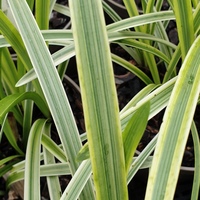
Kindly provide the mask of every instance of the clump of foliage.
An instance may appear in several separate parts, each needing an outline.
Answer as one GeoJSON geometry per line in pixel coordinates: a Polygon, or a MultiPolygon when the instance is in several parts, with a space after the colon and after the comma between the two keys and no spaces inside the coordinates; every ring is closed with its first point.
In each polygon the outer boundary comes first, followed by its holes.
{"type": "Polygon", "coordinates": [[[187,1],[177,0],[169,0],[170,7],[168,11],[161,11],[162,0],[142,1],[142,15],[133,0],[124,0],[124,4],[130,17],[122,20],[117,13],[102,0],[92,1],[69,0],[69,7],[57,5],[55,0],[6,0],[13,17],[12,23],[4,12],[0,9],[0,53],[1,57],[0,64],[0,113],[1,131],[15,150],[16,154],[1,159],[0,175],[5,175],[8,171],[7,187],[20,180],[24,179],[24,199],[40,199],[40,177],[46,177],[49,193],[51,199],[128,199],[127,185],[140,168],[151,168],[147,188],[146,199],[158,200],[165,199],[173,199],[185,146],[190,130],[193,136],[195,153],[195,177],[191,199],[197,199],[200,181],[200,163],[199,156],[200,150],[198,134],[193,118],[196,106],[199,101],[200,83],[200,3],[196,0],[187,1]],[[69,103],[62,82],[70,57],[76,56],[86,128],[86,133],[80,135],[69,103]],[[112,65],[112,61],[117,63],[134,74],[147,85],[127,104],[123,110],[119,112],[112,65]],[[134,158],[134,153],[141,138],[148,120],[167,107],[159,133],[138,156],[134,158]],[[48,25],[50,15],[53,9],[71,17],[72,29],[62,30],[49,30],[48,25]],[[110,53],[109,43],[116,43],[126,50],[133,59],[140,65],[146,66],[150,70],[150,75],[145,74],[141,69],[118,56],[110,53]],[[166,32],[166,27],[170,20],[176,20],[179,39],[177,46],[169,42],[166,32]],[[61,175],[71,175],[72,179],[66,188],[62,193],[58,177],[61,175]],[[62,144],[58,145],[51,138],[52,125],[54,124],[62,144]],[[103,10],[113,19],[113,23],[106,27],[103,10]],[[48,46],[57,45],[63,47],[51,56],[48,46]],[[160,78],[159,69],[160,62],[167,68],[164,77],[160,78]],[[40,117],[33,120],[33,109],[36,104],[40,112],[40,117]],[[16,62],[9,50],[10,46],[15,51],[17,58],[16,62]],[[181,59],[181,65],[179,73],[176,68],[181,59]],[[83,147],[82,141],[88,141],[83,147]],[[15,137],[17,133],[20,137],[20,147],[19,138],[15,137]],[[155,150],[154,156],[150,154],[155,150]],[[13,113],[12,117],[7,113],[13,113]]]}

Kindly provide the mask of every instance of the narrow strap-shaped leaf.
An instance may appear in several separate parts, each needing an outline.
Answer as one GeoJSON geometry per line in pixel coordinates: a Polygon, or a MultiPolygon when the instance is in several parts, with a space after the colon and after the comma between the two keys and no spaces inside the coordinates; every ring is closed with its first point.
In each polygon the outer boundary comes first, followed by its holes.
{"type": "MultiPolygon", "coordinates": [[[[50,199],[60,199],[61,193],[61,189],[58,176],[47,176],[47,182],[48,188],[50,199]]],[[[47,165],[55,164],[55,159],[54,155],[49,152],[46,148],[43,148],[44,160],[44,164],[47,165]]],[[[51,124],[48,124],[48,125],[44,127],[44,134],[42,135],[47,135],[47,137],[51,135],[50,132],[51,134],[51,124]]]]}
{"type": "Polygon", "coordinates": [[[46,119],[38,119],[33,125],[31,129],[30,134],[28,141],[26,156],[25,173],[24,186],[24,199],[35,200],[39,200],[40,198],[40,169],[39,171],[40,163],[40,156],[41,142],[41,138],[43,130],[44,127],[46,123],[46,119]]]}
{"type": "MultiPolygon", "coordinates": [[[[150,0],[146,3],[146,7],[145,11],[146,15],[147,13],[151,13],[153,11],[155,0],[150,0]]],[[[144,26],[144,32],[151,33],[152,32],[152,28],[150,28],[154,26],[153,22],[152,24],[147,24],[149,25],[144,26]]]]}
{"type": "MultiPolygon", "coordinates": [[[[23,106],[24,104],[24,110],[23,117],[24,115],[23,122],[23,136],[22,141],[24,149],[26,148],[29,134],[32,124],[33,113],[33,109],[34,103],[32,100],[28,99],[25,100],[23,106]]],[[[28,83],[26,87],[26,91],[29,92],[33,90],[33,88],[32,83],[28,83]]]]}
{"type": "Polygon", "coordinates": [[[49,25],[49,20],[50,4],[50,0],[35,0],[35,15],[37,23],[39,28],[44,30],[48,29],[49,25]]]}
{"type": "Polygon", "coordinates": [[[102,1],[102,3],[104,10],[109,16],[113,21],[120,21],[121,19],[122,18],[118,15],[120,14],[118,13],[114,10],[113,9],[113,8],[108,5],[109,4],[104,1],[102,1]]]}
{"type": "Polygon", "coordinates": [[[161,12],[146,14],[141,15],[132,17],[127,19],[124,19],[120,21],[114,23],[107,26],[108,32],[114,32],[124,30],[135,27],[141,26],[146,24],[150,24],[154,22],[160,21],[171,20],[175,18],[175,17],[172,11],[161,11],[161,12]]]}
{"type": "MultiPolygon", "coordinates": [[[[40,177],[55,176],[70,175],[70,169],[68,163],[58,163],[54,164],[42,165],[40,167],[40,177]]],[[[16,182],[24,179],[24,169],[20,170],[18,170],[15,172],[9,174],[6,184],[7,188],[9,188],[12,184],[16,182]]],[[[15,166],[13,163],[12,169],[14,165],[15,166]]]]}
{"type": "Polygon", "coordinates": [[[66,156],[63,150],[49,137],[47,135],[43,134],[42,137],[42,145],[53,155],[59,160],[62,162],[67,162],[66,156]]]}
{"type": "Polygon", "coordinates": [[[1,125],[0,136],[0,142],[1,142],[4,128],[5,124],[7,119],[8,113],[7,113],[2,121],[1,125]]]}
{"type": "Polygon", "coordinates": [[[67,187],[63,193],[60,200],[74,200],[78,198],[87,181],[91,175],[91,164],[90,160],[85,160],[87,161],[83,161],[76,172],[74,176],[71,180],[67,187]]]}
{"type": "Polygon", "coordinates": [[[150,106],[150,102],[147,102],[147,103],[141,106],[133,115],[129,121],[126,127],[123,132],[124,151],[125,157],[125,161],[127,173],[129,170],[130,166],[133,156],[138,145],[142,137],[147,124],[149,114],[150,106]]]}
{"type": "Polygon", "coordinates": [[[89,149],[88,142],[86,142],[79,152],[76,159],[77,159],[77,161],[81,162],[82,161],[90,158],[89,149]]]}
{"type": "Polygon", "coordinates": [[[138,8],[135,1],[129,0],[123,0],[124,4],[125,4],[126,10],[127,10],[130,17],[137,16],[139,15],[138,8]]]}
{"type": "Polygon", "coordinates": [[[54,10],[64,15],[69,17],[70,16],[70,12],[68,7],[57,3],[54,5],[54,10]]]}
{"type": "Polygon", "coordinates": [[[9,156],[1,160],[0,161],[0,166],[4,165],[5,163],[10,162],[10,161],[22,156],[18,155],[11,155],[13,156],[9,156]]]}
{"type": "Polygon", "coordinates": [[[146,199],[151,200],[169,200],[173,199],[175,189],[183,155],[188,136],[190,129],[194,113],[200,90],[200,37],[198,37],[190,49],[185,59],[180,71],[169,101],[169,103],[164,115],[163,122],[161,126],[153,160],[148,182],[147,188],[146,199]]]}
{"type": "Polygon", "coordinates": [[[129,39],[127,38],[137,39],[141,39],[146,40],[155,41],[169,47],[173,49],[176,49],[177,46],[167,40],[163,39],[157,37],[146,33],[139,32],[133,31],[135,32],[124,31],[122,32],[114,32],[108,33],[108,37],[110,42],[115,42],[116,40],[129,39]]]}
{"type": "Polygon", "coordinates": [[[121,57],[114,54],[112,54],[112,58],[114,62],[122,66],[130,71],[138,77],[146,84],[147,84],[147,85],[152,83],[152,80],[141,70],[137,67],[132,64],[126,60],[122,58],[121,57]]]}
{"type": "Polygon", "coordinates": [[[56,0],[50,0],[50,10],[49,14],[51,15],[53,9],[56,3],[56,0]]]}
{"type": "Polygon", "coordinates": [[[194,28],[195,34],[198,34],[200,30],[200,11],[199,13],[200,9],[200,4],[199,2],[194,12],[194,28]]]}
{"type": "Polygon", "coordinates": [[[194,168],[195,167],[193,183],[191,199],[198,199],[200,183],[200,146],[199,137],[196,125],[195,124],[193,120],[192,124],[191,129],[193,139],[194,147],[194,152],[195,156],[194,161],[195,159],[195,164],[194,168]]]}
{"type": "Polygon", "coordinates": [[[118,41],[119,43],[123,43],[123,44],[132,46],[142,50],[145,52],[146,51],[152,54],[154,54],[162,59],[167,63],[171,62],[170,61],[170,59],[164,54],[160,51],[154,47],[151,46],[151,45],[144,43],[141,42],[136,40],[125,39],[125,40],[118,41]]]}
{"type": "Polygon", "coordinates": [[[179,61],[181,56],[181,52],[180,45],[178,45],[178,46],[174,53],[173,54],[173,55],[169,64],[167,68],[167,71],[164,76],[163,83],[164,83],[170,79],[177,65],[178,61],[179,61]]]}
{"type": "Polygon", "coordinates": [[[94,180],[97,199],[103,199],[107,200],[114,199],[128,199],[126,183],[126,175],[124,158],[122,138],[120,127],[118,104],[117,103],[117,97],[115,85],[110,52],[105,23],[104,20],[101,0],[94,1],[90,0],[84,1],[74,0],[69,1],[73,31],[75,46],[76,57],[77,61],[79,78],[83,102],[83,106],[85,117],[86,127],[94,180]]]}
{"type": "Polygon", "coordinates": [[[178,35],[180,43],[182,59],[184,59],[194,40],[194,24],[192,10],[192,5],[191,1],[184,0],[173,0],[174,12],[174,13],[176,17],[176,21],[178,33],[178,35]]]}

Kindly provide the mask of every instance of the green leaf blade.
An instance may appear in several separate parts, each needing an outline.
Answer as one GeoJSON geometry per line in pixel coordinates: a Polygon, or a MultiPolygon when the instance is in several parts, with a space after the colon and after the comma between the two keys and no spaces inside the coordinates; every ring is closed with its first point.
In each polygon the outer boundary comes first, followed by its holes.
{"type": "Polygon", "coordinates": [[[174,199],[173,197],[177,181],[182,159],[185,147],[190,129],[195,109],[198,99],[200,88],[200,36],[195,41],[188,53],[183,64],[178,76],[177,82],[176,82],[170,98],[168,106],[163,119],[163,123],[161,127],[150,174],[147,188],[146,199],[159,200],[163,199],[168,200],[174,199]]]}
{"type": "Polygon", "coordinates": [[[40,158],[41,138],[43,130],[43,129],[46,123],[46,120],[42,119],[38,119],[33,125],[31,129],[27,147],[26,159],[25,170],[25,186],[24,191],[25,191],[24,195],[24,199],[27,199],[32,200],[30,199],[39,200],[40,198],[40,167],[40,158]]]}
{"type": "Polygon", "coordinates": [[[127,173],[129,170],[129,169],[133,156],[138,145],[141,139],[147,124],[150,108],[150,102],[147,102],[147,103],[141,106],[133,115],[129,121],[123,133],[124,150],[126,167],[127,173]]]}
{"type": "Polygon", "coordinates": [[[70,5],[76,55],[77,60],[79,77],[82,95],[88,141],[93,172],[97,199],[128,199],[126,183],[126,176],[124,160],[122,138],[120,129],[119,114],[116,91],[112,66],[109,46],[106,29],[103,16],[101,1],[80,1],[69,1],[70,5]]]}
{"type": "Polygon", "coordinates": [[[178,34],[181,48],[182,56],[183,60],[187,54],[187,53],[194,41],[194,24],[192,10],[192,5],[191,1],[184,1],[184,4],[182,0],[174,0],[173,3],[174,8],[174,12],[176,19],[178,34]]]}

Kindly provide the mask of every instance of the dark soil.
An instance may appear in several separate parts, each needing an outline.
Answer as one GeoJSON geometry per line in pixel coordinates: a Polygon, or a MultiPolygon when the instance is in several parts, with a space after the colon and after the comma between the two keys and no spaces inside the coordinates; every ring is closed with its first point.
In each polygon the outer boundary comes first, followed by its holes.
{"type": "MultiPolygon", "coordinates": [[[[119,109],[121,110],[129,101],[132,97],[136,94],[145,86],[138,78],[131,74],[121,67],[113,63],[116,83],[116,87],[119,101],[119,109]]],[[[64,79],[63,83],[77,123],[78,128],[81,133],[85,132],[84,118],[80,93],[71,84],[67,79],[64,79]]],[[[129,199],[143,200],[145,193],[148,174],[148,170],[140,170],[133,179],[129,185],[129,199]]],[[[190,200],[191,189],[193,178],[193,173],[182,172],[178,182],[175,196],[174,200],[190,200]]],[[[142,151],[145,147],[158,132],[160,125],[162,121],[163,111],[157,115],[150,120],[148,124],[143,137],[140,143],[139,142],[138,150],[142,151]]],[[[188,142],[185,150],[185,154],[183,160],[183,166],[194,166],[194,155],[193,144],[191,136],[189,136],[188,142]]],[[[64,28],[69,21],[69,18],[58,13],[54,12],[54,14],[50,21],[50,28],[55,29],[64,28]]],[[[10,146],[8,142],[4,136],[1,141],[0,154],[0,158],[14,154],[14,150],[10,146]]],[[[68,69],[66,75],[70,78],[78,85],[78,80],[76,68],[76,63],[74,57],[70,61],[68,69]]],[[[172,20],[167,27],[167,31],[169,38],[169,40],[175,44],[177,44],[178,40],[176,28],[176,23],[172,20]]],[[[123,49],[117,45],[111,45],[111,51],[119,55],[127,60],[136,64],[123,49]]],[[[46,180],[43,178],[41,181],[41,187],[42,199],[49,199],[48,194],[48,189],[46,184],[46,180]]],[[[70,176],[60,176],[60,182],[63,189],[65,188],[70,180],[70,176]]],[[[195,115],[195,120],[198,130],[200,130],[200,108],[198,105],[195,115]]],[[[3,178],[0,178],[0,191],[5,191],[5,182],[3,178]]],[[[124,17],[128,15],[124,10],[119,10],[119,14],[124,17]]],[[[59,139],[56,133],[52,133],[54,140],[59,143],[59,139]]],[[[65,5],[69,1],[63,0],[57,0],[58,3],[65,5]]],[[[163,9],[168,9],[167,1],[164,1],[163,5],[163,9]]],[[[8,194],[6,194],[0,198],[3,199],[8,199],[8,194]]],[[[141,6],[140,0],[136,0],[139,9],[141,6]]],[[[123,5],[121,0],[116,0],[117,3],[123,5]]],[[[110,19],[108,18],[106,23],[111,23],[110,19]]],[[[55,51],[54,46],[51,51],[55,51]]],[[[16,199],[20,199],[20,197],[16,197],[16,199]]]]}

